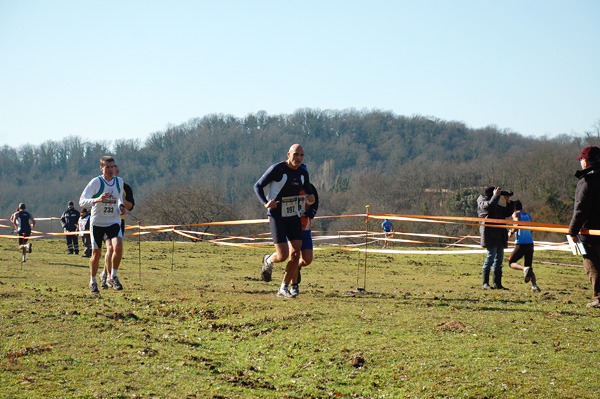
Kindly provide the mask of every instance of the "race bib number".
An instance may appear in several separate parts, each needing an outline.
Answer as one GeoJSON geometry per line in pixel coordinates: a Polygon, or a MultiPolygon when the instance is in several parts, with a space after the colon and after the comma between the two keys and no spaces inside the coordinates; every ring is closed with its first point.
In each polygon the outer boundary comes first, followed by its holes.
{"type": "Polygon", "coordinates": [[[114,199],[107,199],[109,200],[102,201],[102,214],[108,216],[112,216],[116,214],[117,205],[117,201],[114,199]]]}
{"type": "Polygon", "coordinates": [[[283,197],[281,202],[282,206],[282,217],[302,216],[300,215],[305,208],[305,196],[294,196],[292,197],[283,197]]]}

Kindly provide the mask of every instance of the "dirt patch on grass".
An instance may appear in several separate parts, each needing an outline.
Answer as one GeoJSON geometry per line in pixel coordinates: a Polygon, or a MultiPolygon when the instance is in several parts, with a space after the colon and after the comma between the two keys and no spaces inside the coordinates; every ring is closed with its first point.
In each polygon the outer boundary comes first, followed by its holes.
{"type": "Polygon", "coordinates": [[[19,350],[13,351],[8,352],[5,356],[10,362],[15,362],[18,358],[33,354],[37,354],[52,350],[54,348],[50,345],[39,347],[30,347],[19,350]]]}
{"type": "Polygon", "coordinates": [[[466,325],[459,321],[452,320],[452,321],[443,322],[438,324],[439,329],[436,329],[437,332],[450,331],[462,331],[466,329],[467,327],[466,325]]]}

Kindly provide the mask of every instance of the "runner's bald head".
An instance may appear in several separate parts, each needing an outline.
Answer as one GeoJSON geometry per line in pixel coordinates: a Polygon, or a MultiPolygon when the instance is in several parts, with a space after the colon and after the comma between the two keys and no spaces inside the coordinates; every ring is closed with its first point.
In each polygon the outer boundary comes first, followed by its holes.
{"type": "Polygon", "coordinates": [[[293,144],[290,148],[288,154],[287,153],[288,158],[286,162],[289,167],[295,170],[299,168],[303,161],[304,157],[304,150],[300,144],[293,144]]]}
{"type": "Polygon", "coordinates": [[[302,150],[303,153],[303,149],[301,145],[299,144],[293,144],[290,148],[288,152],[288,153],[292,154],[297,151],[300,150],[302,150]]]}

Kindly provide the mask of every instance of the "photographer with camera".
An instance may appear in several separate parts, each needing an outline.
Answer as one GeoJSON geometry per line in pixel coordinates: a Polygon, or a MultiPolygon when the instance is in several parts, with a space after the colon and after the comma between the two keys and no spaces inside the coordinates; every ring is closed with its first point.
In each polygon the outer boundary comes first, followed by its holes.
{"type": "MultiPolygon", "coordinates": [[[[482,247],[486,248],[487,254],[482,269],[482,289],[506,289],[502,284],[502,265],[504,253],[504,249],[508,247],[508,232],[506,228],[502,227],[493,227],[482,224],[480,228],[481,241],[480,243],[482,247]],[[489,283],[490,271],[493,267],[493,288],[489,283]]],[[[509,197],[514,194],[510,191],[502,191],[500,187],[486,186],[483,191],[483,194],[477,198],[477,207],[478,217],[488,219],[504,219],[512,215],[515,208],[509,197]],[[505,199],[506,207],[498,204],[502,195],[505,199]]]]}

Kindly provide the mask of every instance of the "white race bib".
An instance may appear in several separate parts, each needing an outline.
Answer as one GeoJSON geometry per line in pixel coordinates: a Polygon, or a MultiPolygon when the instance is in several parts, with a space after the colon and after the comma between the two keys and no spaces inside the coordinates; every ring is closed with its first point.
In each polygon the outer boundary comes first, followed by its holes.
{"type": "Polygon", "coordinates": [[[290,217],[295,216],[300,217],[305,208],[305,196],[295,196],[291,197],[283,197],[281,202],[282,208],[282,217],[290,217]]]}
{"type": "Polygon", "coordinates": [[[106,199],[108,200],[103,200],[101,204],[102,208],[101,209],[102,214],[106,216],[112,216],[116,214],[117,204],[117,200],[115,199],[106,199]]]}

